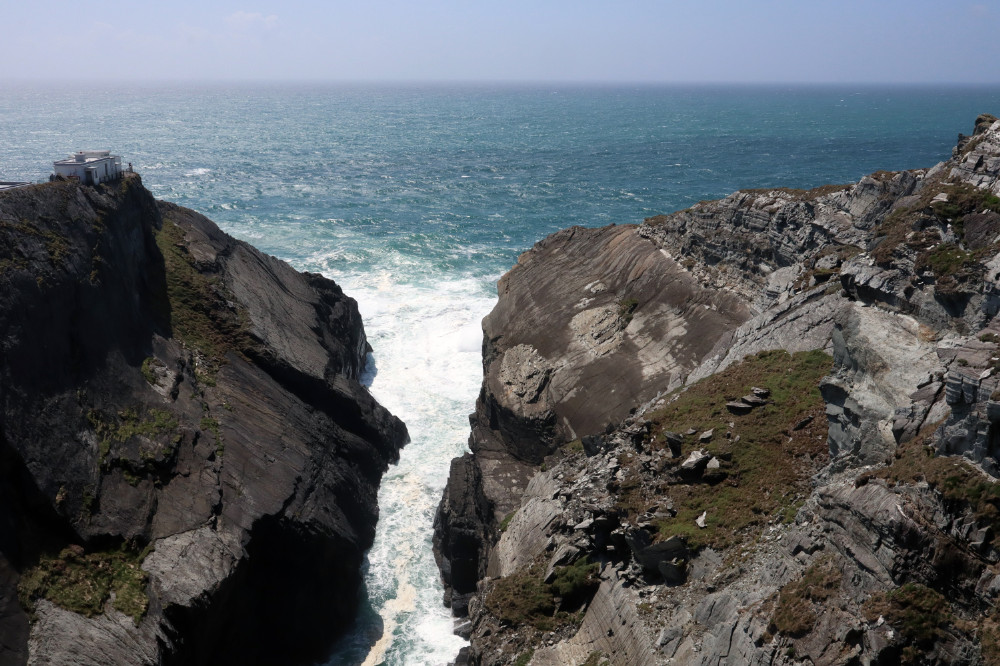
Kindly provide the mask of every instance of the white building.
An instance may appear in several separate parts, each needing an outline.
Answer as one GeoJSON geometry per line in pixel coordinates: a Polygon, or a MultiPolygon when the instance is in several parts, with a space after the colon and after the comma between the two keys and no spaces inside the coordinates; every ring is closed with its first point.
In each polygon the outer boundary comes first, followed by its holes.
{"type": "Polygon", "coordinates": [[[80,182],[89,185],[95,185],[120,178],[122,174],[121,157],[112,155],[109,150],[89,150],[75,152],[67,159],[54,162],[55,174],[59,176],[79,178],[80,182]]]}

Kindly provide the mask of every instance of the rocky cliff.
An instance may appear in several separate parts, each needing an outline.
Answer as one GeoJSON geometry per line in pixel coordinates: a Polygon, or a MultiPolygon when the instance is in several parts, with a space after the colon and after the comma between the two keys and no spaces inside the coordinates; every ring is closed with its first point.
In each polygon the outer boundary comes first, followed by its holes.
{"type": "Polygon", "coordinates": [[[744,191],[633,226],[562,231],[535,245],[499,283],[499,304],[484,322],[484,382],[472,422],[471,454],[456,460],[436,520],[435,543],[450,602],[472,643],[461,661],[478,664],[789,664],[1000,663],[995,603],[1000,587],[998,452],[1000,448],[1000,320],[1000,121],[983,115],[947,161],[929,169],[875,173],[854,184],[803,190],[744,191]]]}
{"type": "Polygon", "coordinates": [[[60,181],[0,193],[0,610],[0,664],[132,664],[309,663],[323,657],[336,633],[348,625],[358,601],[362,555],[373,539],[379,478],[407,437],[404,425],[374,401],[358,381],[368,347],[356,305],[336,284],[318,275],[302,274],[221,232],[211,221],[192,211],[154,200],[135,174],[96,188],[60,181]]]}

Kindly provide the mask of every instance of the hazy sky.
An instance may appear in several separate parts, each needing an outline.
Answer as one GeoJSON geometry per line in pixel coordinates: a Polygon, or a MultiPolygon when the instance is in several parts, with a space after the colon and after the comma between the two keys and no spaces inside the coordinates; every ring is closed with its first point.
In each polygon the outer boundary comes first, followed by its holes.
{"type": "Polygon", "coordinates": [[[327,0],[268,2],[221,0],[131,0],[45,1],[0,0],[0,78],[30,79],[239,80],[718,82],[867,82],[1000,83],[1000,0],[969,2],[962,0],[779,0],[602,0],[327,0]]]}

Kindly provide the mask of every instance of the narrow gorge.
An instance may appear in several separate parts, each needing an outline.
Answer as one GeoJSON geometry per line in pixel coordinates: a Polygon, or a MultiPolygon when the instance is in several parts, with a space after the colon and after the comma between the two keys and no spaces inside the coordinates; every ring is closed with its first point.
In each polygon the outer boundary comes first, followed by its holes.
{"type": "Polygon", "coordinates": [[[544,665],[1000,663],[996,599],[1000,591],[1000,487],[997,483],[1000,416],[1000,121],[983,114],[947,160],[931,168],[870,174],[856,183],[807,190],[777,189],[743,191],[635,225],[565,229],[536,244],[498,284],[499,303],[483,323],[483,385],[471,423],[470,453],[454,460],[435,522],[434,544],[451,607],[471,641],[458,663],[544,665]]]}

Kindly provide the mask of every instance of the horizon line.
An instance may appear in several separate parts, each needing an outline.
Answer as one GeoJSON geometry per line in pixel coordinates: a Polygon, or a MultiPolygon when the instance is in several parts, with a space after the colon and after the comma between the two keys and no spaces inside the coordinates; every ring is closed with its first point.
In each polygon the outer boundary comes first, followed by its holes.
{"type": "Polygon", "coordinates": [[[124,85],[147,86],[178,85],[206,86],[213,85],[256,85],[279,86],[314,85],[349,86],[397,86],[401,87],[424,86],[467,86],[536,87],[551,86],[574,87],[621,87],[626,86],[649,87],[842,87],[846,86],[892,88],[916,87],[953,88],[1000,88],[1000,80],[992,82],[972,81],[794,81],[759,80],[755,81],[695,80],[629,80],[587,79],[394,79],[312,78],[290,79],[266,78],[157,78],[151,79],[129,78],[54,78],[0,77],[0,85],[124,85]]]}

